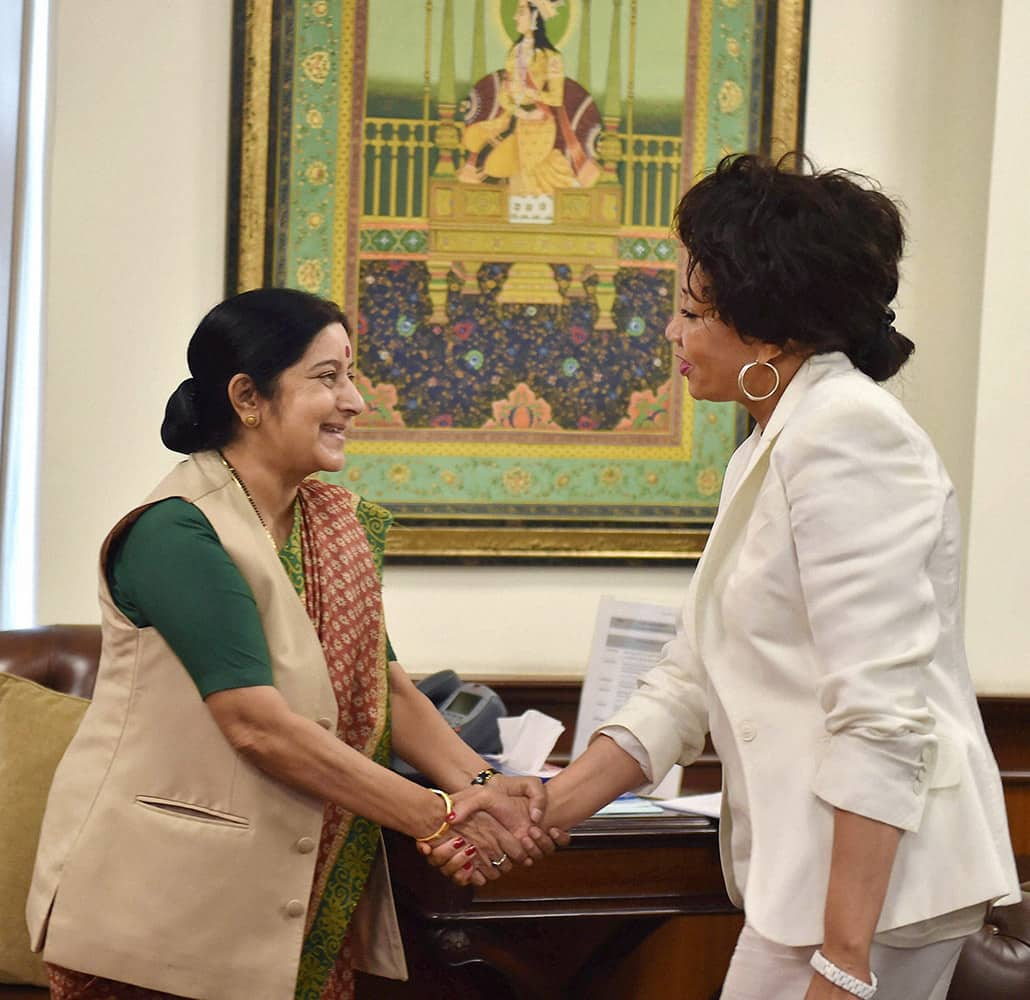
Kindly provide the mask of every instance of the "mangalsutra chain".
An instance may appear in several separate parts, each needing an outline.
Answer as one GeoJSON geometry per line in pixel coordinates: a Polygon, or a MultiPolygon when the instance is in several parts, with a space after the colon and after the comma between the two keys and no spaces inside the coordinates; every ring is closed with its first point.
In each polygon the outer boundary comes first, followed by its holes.
{"type": "Polygon", "coordinates": [[[244,494],[251,506],[275,551],[278,555],[279,548],[266,522],[252,496],[249,490],[234,467],[225,457],[221,452],[218,453],[223,464],[230,473],[231,477],[244,494]]]}

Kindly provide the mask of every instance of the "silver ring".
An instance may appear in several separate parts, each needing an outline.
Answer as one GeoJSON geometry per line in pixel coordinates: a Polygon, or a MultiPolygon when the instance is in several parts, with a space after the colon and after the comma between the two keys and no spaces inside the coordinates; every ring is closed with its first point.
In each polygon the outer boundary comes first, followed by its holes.
{"type": "Polygon", "coordinates": [[[496,868],[501,868],[508,859],[508,854],[503,852],[500,858],[495,860],[491,859],[490,864],[496,868]]]}

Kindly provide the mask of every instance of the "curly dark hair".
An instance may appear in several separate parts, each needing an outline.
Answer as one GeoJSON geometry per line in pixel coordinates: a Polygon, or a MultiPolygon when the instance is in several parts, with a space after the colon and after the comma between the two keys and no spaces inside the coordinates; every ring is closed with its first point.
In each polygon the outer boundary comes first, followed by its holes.
{"type": "Polygon", "coordinates": [[[895,329],[890,304],[898,289],[898,267],[906,238],[899,207],[866,177],[843,170],[801,173],[788,169],[798,160],[792,153],[775,163],[753,154],[725,156],[714,172],[693,186],[682,198],[675,212],[675,228],[689,256],[687,284],[693,298],[706,305],[746,340],[758,340],[810,355],[842,350],[855,366],[879,382],[899,371],[914,349],[914,343],[895,329]]]}

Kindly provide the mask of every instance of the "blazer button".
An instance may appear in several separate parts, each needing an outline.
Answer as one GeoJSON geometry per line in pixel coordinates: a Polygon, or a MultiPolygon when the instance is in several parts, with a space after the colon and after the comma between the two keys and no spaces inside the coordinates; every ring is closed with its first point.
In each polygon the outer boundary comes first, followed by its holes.
{"type": "Polygon", "coordinates": [[[333,726],[333,721],[326,717],[321,717],[316,720],[318,725],[322,727],[327,730],[332,730],[333,726]]]}
{"type": "Polygon", "coordinates": [[[315,847],[315,841],[309,837],[302,837],[297,841],[295,846],[297,851],[302,854],[307,854],[312,852],[315,847]]]}
{"type": "Polygon", "coordinates": [[[299,900],[293,899],[286,904],[286,912],[289,917],[294,918],[302,916],[305,912],[306,908],[304,904],[299,900]]]}
{"type": "Polygon", "coordinates": [[[757,734],[757,730],[753,723],[746,721],[741,724],[739,731],[739,734],[742,740],[746,742],[750,742],[754,740],[757,734]]]}

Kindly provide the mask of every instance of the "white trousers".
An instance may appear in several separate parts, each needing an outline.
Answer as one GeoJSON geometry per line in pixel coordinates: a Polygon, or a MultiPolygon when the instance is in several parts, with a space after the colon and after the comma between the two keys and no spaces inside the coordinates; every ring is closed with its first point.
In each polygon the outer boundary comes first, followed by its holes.
{"type": "MultiPolygon", "coordinates": [[[[808,963],[815,948],[786,946],[767,940],[746,924],[738,940],[721,995],[721,1000],[803,1000],[814,972],[808,963]]],[[[875,1000],[945,1000],[965,937],[943,941],[917,948],[896,948],[874,943],[871,952],[871,966],[880,981],[875,1000]]]]}

